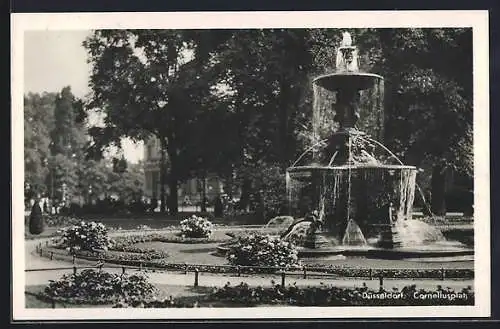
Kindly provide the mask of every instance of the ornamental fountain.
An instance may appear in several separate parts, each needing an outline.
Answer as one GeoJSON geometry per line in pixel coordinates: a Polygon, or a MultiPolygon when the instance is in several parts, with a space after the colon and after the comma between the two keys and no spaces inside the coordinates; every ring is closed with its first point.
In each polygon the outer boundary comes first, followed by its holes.
{"type": "MultiPolygon", "coordinates": [[[[327,137],[318,133],[324,114],[318,113],[319,109],[315,107],[313,115],[313,145],[301,155],[293,165],[287,169],[286,182],[289,204],[289,214],[295,218],[303,218],[290,226],[281,238],[291,240],[301,237],[304,248],[300,251],[304,255],[371,251],[384,252],[409,251],[422,253],[426,250],[442,254],[447,248],[435,244],[445,240],[440,231],[431,225],[412,218],[412,209],[415,193],[417,168],[403,163],[380,142],[358,128],[361,115],[360,101],[363,95],[376,95],[379,106],[383,89],[383,76],[359,71],[358,49],[353,45],[351,35],[344,31],[342,42],[337,50],[335,72],[314,78],[315,98],[320,97],[316,91],[320,88],[327,91],[333,100],[327,111],[332,119],[330,123],[332,130],[327,137]]],[[[378,115],[378,126],[383,123],[383,104],[378,115]]],[[[464,253],[462,249],[450,248],[449,253],[464,253]]]]}

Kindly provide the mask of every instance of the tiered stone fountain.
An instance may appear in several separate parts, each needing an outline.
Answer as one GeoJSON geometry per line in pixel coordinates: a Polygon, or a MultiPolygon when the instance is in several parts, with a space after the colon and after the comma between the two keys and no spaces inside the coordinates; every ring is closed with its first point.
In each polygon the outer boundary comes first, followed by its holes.
{"type": "MultiPolygon", "coordinates": [[[[384,80],[378,75],[359,71],[359,61],[356,47],[352,43],[350,34],[346,32],[337,51],[336,72],[318,77],[312,83],[335,94],[335,102],[332,107],[337,128],[329,137],[316,143],[287,170],[287,189],[291,216],[304,219],[293,224],[281,237],[289,239],[301,234],[305,235],[304,247],[300,253],[308,255],[351,251],[410,251],[420,253],[427,249],[422,247],[444,240],[440,231],[430,225],[412,218],[412,209],[415,192],[416,167],[402,164],[398,158],[379,142],[356,128],[360,115],[360,95],[384,80]]],[[[440,247],[430,249],[434,251],[445,251],[440,247]]],[[[452,252],[464,252],[453,248],[452,252]]]]}

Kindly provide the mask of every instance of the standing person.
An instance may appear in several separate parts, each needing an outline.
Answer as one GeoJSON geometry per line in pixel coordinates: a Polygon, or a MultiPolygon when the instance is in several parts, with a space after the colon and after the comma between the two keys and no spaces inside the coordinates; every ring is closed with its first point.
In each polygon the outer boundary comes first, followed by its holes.
{"type": "Polygon", "coordinates": [[[44,197],[43,200],[43,204],[42,208],[43,212],[48,214],[49,212],[49,201],[48,197],[44,197]]]}
{"type": "Polygon", "coordinates": [[[214,203],[214,216],[218,218],[223,217],[223,213],[224,207],[220,194],[216,196],[214,203]]]}
{"type": "Polygon", "coordinates": [[[45,198],[43,197],[42,196],[39,200],[39,205],[42,212],[43,214],[45,211],[45,198]]]}
{"type": "Polygon", "coordinates": [[[29,232],[34,235],[37,235],[42,233],[44,229],[44,226],[42,210],[39,203],[40,198],[37,196],[34,201],[31,211],[29,219],[29,232]]]}

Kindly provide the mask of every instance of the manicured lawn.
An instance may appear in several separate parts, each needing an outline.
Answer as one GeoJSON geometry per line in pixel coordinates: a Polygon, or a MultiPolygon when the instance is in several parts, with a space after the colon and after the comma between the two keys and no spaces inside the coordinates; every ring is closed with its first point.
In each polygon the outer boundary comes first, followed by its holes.
{"type": "Polygon", "coordinates": [[[219,264],[225,264],[226,262],[224,258],[212,255],[213,252],[215,252],[217,247],[220,243],[190,244],[156,242],[155,242],[136,243],[134,246],[145,249],[152,248],[158,251],[163,251],[168,253],[168,262],[173,263],[203,264],[208,264],[212,265],[219,264]]]}
{"type": "Polygon", "coordinates": [[[28,226],[25,226],[25,239],[29,240],[36,239],[51,237],[54,235],[59,228],[53,227],[45,227],[44,231],[41,234],[37,235],[33,235],[29,233],[29,230],[28,226]]]}

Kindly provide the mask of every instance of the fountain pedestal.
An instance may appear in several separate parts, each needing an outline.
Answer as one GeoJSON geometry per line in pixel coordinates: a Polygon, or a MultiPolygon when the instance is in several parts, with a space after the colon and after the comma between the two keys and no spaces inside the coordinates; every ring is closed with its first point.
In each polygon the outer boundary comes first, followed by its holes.
{"type": "Polygon", "coordinates": [[[304,247],[312,249],[324,248],[325,247],[331,246],[331,244],[329,240],[322,231],[318,231],[307,235],[304,242],[304,247]]]}
{"type": "Polygon", "coordinates": [[[402,242],[394,224],[387,224],[381,229],[379,243],[379,247],[383,248],[392,249],[396,248],[401,247],[402,242]]]}

